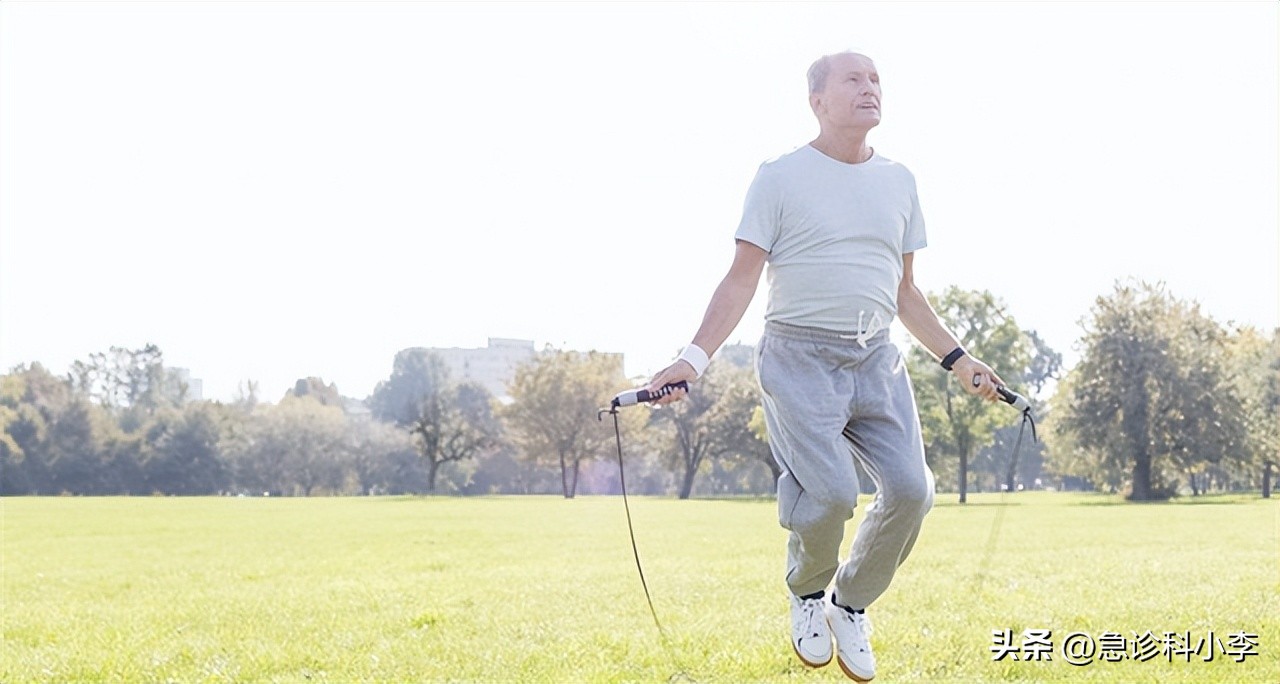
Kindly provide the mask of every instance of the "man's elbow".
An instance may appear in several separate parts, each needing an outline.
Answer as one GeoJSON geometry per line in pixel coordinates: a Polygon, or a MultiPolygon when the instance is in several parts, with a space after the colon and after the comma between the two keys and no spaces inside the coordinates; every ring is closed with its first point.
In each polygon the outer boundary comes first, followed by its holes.
{"type": "Polygon", "coordinates": [[[899,317],[904,319],[909,318],[920,311],[922,306],[925,302],[923,295],[913,284],[905,282],[899,286],[897,297],[897,301],[899,317]]]}
{"type": "Polygon", "coordinates": [[[904,280],[899,285],[897,292],[897,301],[899,308],[910,305],[913,299],[918,298],[918,291],[910,281],[904,280]]]}

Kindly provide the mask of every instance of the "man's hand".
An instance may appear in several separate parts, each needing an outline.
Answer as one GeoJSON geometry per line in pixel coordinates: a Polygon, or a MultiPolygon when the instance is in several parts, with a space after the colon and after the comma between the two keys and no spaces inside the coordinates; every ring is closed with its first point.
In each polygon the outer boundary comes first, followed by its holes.
{"type": "Polygon", "coordinates": [[[969,393],[992,401],[1000,399],[995,387],[1006,384],[991,368],[981,361],[967,354],[959,359],[953,364],[952,368],[963,388],[969,393]]]}
{"type": "MultiPolygon", "coordinates": [[[[687,362],[683,360],[678,360],[655,375],[644,388],[652,393],[656,391],[665,385],[678,382],[683,380],[691,383],[697,379],[697,374],[694,368],[687,362]]],[[[688,393],[682,389],[676,389],[669,394],[653,402],[654,405],[664,405],[682,400],[688,393]]]]}

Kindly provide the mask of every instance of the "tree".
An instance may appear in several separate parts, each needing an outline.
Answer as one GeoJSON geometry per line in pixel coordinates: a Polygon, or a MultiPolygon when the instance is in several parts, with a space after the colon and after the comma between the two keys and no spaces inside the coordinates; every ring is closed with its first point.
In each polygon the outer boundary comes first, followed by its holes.
{"type": "Polygon", "coordinates": [[[1025,333],[1029,342],[1031,357],[1027,367],[1021,378],[1021,384],[1029,388],[1031,392],[1028,398],[1034,398],[1039,396],[1049,381],[1058,379],[1062,371],[1063,358],[1061,354],[1052,349],[1039,335],[1035,330],[1030,330],[1025,333]]]}
{"type": "MultiPolygon", "coordinates": [[[[993,463],[999,462],[999,454],[1009,454],[1004,459],[1004,487],[1006,491],[1017,491],[1018,472],[1024,462],[1031,467],[1024,470],[1039,475],[1043,464],[1044,444],[1034,438],[1039,435],[1033,430],[1028,430],[1026,424],[1020,422],[1015,426],[1006,426],[997,429],[992,447],[997,450],[993,463]],[[1023,435],[1023,442],[1018,442],[1018,434],[1023,435]]],[[[1024,334],[1031,355],[1026,367],[1016,378],[1006,378],[1016,387],[1021,387],[1028,391],[1027,398],[1035,403],[1049,382],[1061,378],[1063,359],[1062,355],[1050,347],[1035,330],[1026,330],[1024,334]]]]}
{"type": "Polygon", "coordinates": [[[370,399],[370,405],[375,417],[392,422],[406,429],[416,437],[419,453],[427,468],[427,489],[434,492],[438,471],[442,465],[473,458],[495,447],[499,439],[499,426],[493,412],[491,395],[480,385],[473,383],[453,384],[443,360],[437,355],[424,348],[405,349],[396,355],[390,379],[379,383],[370,399]]]}
{"type": "Polygon", "coordinates": [[[179,378],[164,367],[162,351],[155,344],[149,344],[140,349],[133,350],[114,346],[106,353],[98,352],[90,355],[88,361],[75,360],[69,376],[74,388],[109,410],[121,412],[121,427],[127,431],[133,431],[141,425],[144,417],[163,407],[180,407],[186,398],[189,389],[179,378]]]}
{"type": "Polygon", "coordinates": [[[77,395],[48,427],[45,451],[53,491],[83,494],[108,494],[117,493],[106,475],[109,454],[106,447],[114,425],[104,409],[77,395]]]}
{"type": "Polygon", "coordinates": [[[94,494],[116,493],[118,487],[112,472],[112,445],[116,431],[109,415],[100,407],[91,403],[83,393],[75,391],[68,379],[55,376],[37,363],[15,367],[0,383],[0,407],[4,407],[3,472],[1,492],[51,494],[60,492],[94,494]]]}
{"type": "Polygon", "coordinates": [[[395,466],[402,462],[412,463],[418,454],[410,434],[390,423],[363,418],[353,419],[348,417],[345,438],[351,476],[361,494],[372,494],[392,491],[396,483],[404,483],[405,479],[395,466]]]}
{"type": "Polygon", "coordinates": [[[774,457],[768,443],[767,425],[762,405],[757,405],[753,410],[748,426],[755,437],[764,447],[757,447],[751,451],[752,455],[766,465],[769,469],[775,482],[782,476],[782,470],[774,457]]]}
{"type": "MultiPolygon", "coordinates": [[[[1019,480],[1025,482],[1037,480],[1042,473],[1044,446],[1043,441],[1033,440],[1031,427],[1019,421],[997,427],[992,436],[992,441],[975,455],[975,463],[983,465],[973,470],[982,472],[993,487],[998,484],[1006,491],[1018,491],[1019,480]],[[1021,442],[1017,441],[1021,432],[1022,436],[1021,442]]],[[[1042,420],[1043,416],[1036,416],[1037,420],[1042,420]]]]}
{"type": "Polygon", "coordinates": [[[228,443],[227,450],[234,465],[235,480],[238,486],[257,492],[310,495],[321,489],[336,491],[340,489],[345,477],[343,466],[345,417],[340,408],[323,405],[314,398],[288,396],[277,405],[259,405],[228,443]]]}
{"type": "Polygon", "coordinates": [[[20,468],[24,458],[24,453],[18,443],[9,432],[10,426],[16,423],[19,417],[16,409],[0,404],[0,495],[19,493],[29,486],[20,468]],[[16,483],[9,483],[13,479],[17,479],[16,483]]]}
{"type": "MultiPolygon", "coordinates": [[[[513,402],[502,410],[502,415],[526,458],[540,464],[553,457],[560,467],[562,495],[572,499],[576,493],[581,462],[613,451],[615,438],[611,426],[605,427],[597,419],[597,410],[620,390],[628,385],[619,356],[595,352],[564,351],[549,348],[518,367],[508,388],[513,402]]],[[[618,417],[624,440],[641,429],[645,416],[638,410],[621,410],[618,417]]]]}
{"type": "Polygon", "coordinates": [[[258,395],[259,387],[259,383],[251,379],[238,383],[236,392],[231,404],[247,416],[259,403],[258,395]]]}
{"type": "MultiPolygon", "coordinates": [[[[914,344],[908,354],[909,366],[914,385],[930,466],[941,479],[952,457],[958,460],[956,475],[960,502],[966,503],[970,460],[979,449],[991,442],[996,428],[1011,419],[1008,408],[972,396],[959,386],[951,373],[945,371],[928,351],[914,344]]],[[[929,300],[942,321],[954,332],[964,347],[993,368],[1014,390],[1025,394],[1024,379],[1032,375],[1032,337],[1018,327],[1013,317],[1005,314],[1005,305],[989,292],[965,291],[953,286],[947,289],[940,298],[930,294],[929,300]]],[[[1051,349],[1036,356],[1043,359],[1036,371],[1047,376],[1053,366],[1051,349]]]]}
{"type": "Polygon", "coordinates": [[[0,495],[15,495],[39,492],[42,478],[32,472],[39,469],[34,466],[42,465],[39,449],[43,441],[47,423],[40,411],[28,401],[28,384],[25,376],[30,373],[44,371],[38,363],[31,367],[19,366],[8,374],[0,377],[0,495]]]}
{"type": "Polygon", "coordinates": [[[1275,329],[1269,336],[1253,327],[1243,327],[1230,334],[1226,340],[1229,381],[1239,399],[1244,418],[1247,437],[1240,457],[1225,462],[1228,467],[1222,474],[1231,479],[1254,486],[1259,486],[1258,477],[1265,472],[1267,461],[1275,461],[1280,450],[1280,328],[1275,329]]]}
{"type": "Polygon", "coordinates": [[[293,396],[298,397],[311,396],[323,405],[342,407],[342,398],[335,383],[325,384],[320,377],[309,377],[304,379],[298,379],[293,389],[286,391],[286,396],[293,396]]]}
{"type": "Polygon", "coordinates": [[[1077,367],[1068,371],[1059,382],[1055,393],[1050,397],[1045,415],[1039,426],[1042,435],[1049,436],[1045,443],[1045,467],[1054,473],[1060,486],[1065,486],[1067,482],[1075,482],[1083,487],[1113,493],[1121,489],[1126,479],[1125,470],[1122,463],[1103,458],[1104,450],[1085,448],[1076,440],[1076,432],[1064,424],[1070,420],[1069,406],[1080,380],[1080,373],[1077,367]]]}
{"type": "Polygon", "coordinates": [[[156,418],[146,430],[146,455],[143,465],[145,479],[151,491],[177,495],[204,495],[217,493],[230,487],[230,474],[222,455],[222,417],[211,401],[189,404],[181,411],[171,409],[158,413],[156,418]]]}
{"type": "Polygon", "coordinates": [[[1127,470],[1131,500],[1165,499],[1173,494],[1178,473],[1193,473],[1201,466],[1239,457],[1246,437],[1246,415],[1236,387],[1229,380],[1225,331],[1195,305],[1175,299],[1157,285],[1117,285],[1110,297],[1098,297],[1084,326],[1083,355],[1068,389],[1062,420],[1056,422],[1056,432],[1070,438],[1077,448],[1092,453],[1090,460],[1108,470],[1127,470]]]}
{"type": "Polygon", "coordinates": [[[760,402],[752,370],[723,363],[714,363],[701,378],[692,384],[685,400],[653,412],[653,423],[671,425],[671,445],[666,451],[668,462],[680,481],[678,496],[682,500],[690,497],[696,476],[702,466],[716,459],[758,456],[761,444],[749,427],[753,412],[760,402]]]}
{"type": "Polygon", "coordinates": [[[344,435],[346,418],[340,408],[323,404],[316,397],[288,397],[273,408],[272,413],[276,421],[276,434],[287,447],[283,460],[288,482],[307,497],[319,489],[334,491],[340,490],[343,480],[344,435]]]}

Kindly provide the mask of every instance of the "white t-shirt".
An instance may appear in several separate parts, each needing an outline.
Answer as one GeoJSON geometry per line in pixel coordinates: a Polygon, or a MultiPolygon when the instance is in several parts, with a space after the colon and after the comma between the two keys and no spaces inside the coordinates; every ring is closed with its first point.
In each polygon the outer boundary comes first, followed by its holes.
{"type": "Polygon", "coordinates": [[[747,193],[743,216],[735,237],[756,245],[769,252],[767,275],[770,290],[765,320],[842,332],[864,332],[877,314],[886,327],[896,314],[898,286],[903,275],[902,255],[926,246],[925,224],[919,204],[914,177],[907,168],[876,153],[864,163],[850,164],[831,158],[808,144],[761,165],[747,193]]]}

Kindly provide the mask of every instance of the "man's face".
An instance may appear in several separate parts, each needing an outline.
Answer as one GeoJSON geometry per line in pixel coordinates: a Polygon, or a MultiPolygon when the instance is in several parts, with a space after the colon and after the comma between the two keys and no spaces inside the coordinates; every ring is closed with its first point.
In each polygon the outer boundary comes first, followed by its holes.
{"type": "Polygon", "coordinates": [[[881,112],[880,108],[881,92],[878,74],[872,61],[863,55],[853,54],[842,54],[832,57],[830,67],[824,88],[813,96],[815,113],[837,128],[852,128],[868,130],[880,122],[881,112]]]}

